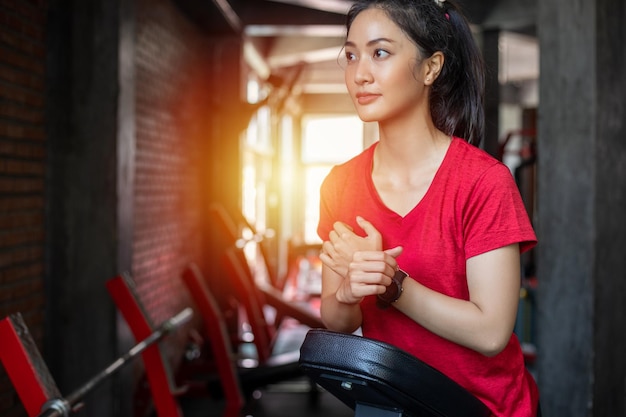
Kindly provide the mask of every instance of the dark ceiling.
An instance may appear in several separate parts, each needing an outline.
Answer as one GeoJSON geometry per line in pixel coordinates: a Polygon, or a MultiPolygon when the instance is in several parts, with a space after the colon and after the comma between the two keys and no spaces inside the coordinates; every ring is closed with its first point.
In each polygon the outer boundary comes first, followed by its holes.
{"type": "MultiPolygon", "coordinates": [[[[301,93],[318,93],[328,94],[342,92],[343,78],[337,67],[336,58],[344,41],[344,30],[345,14],[354,1],[348,0],[174,0],[189,18],[210,35],[241,35],[246,43],[247,61],[256,63],[256,71],[262,73],[261,78],[267,78],[270,74],[285,78],[297,72],[298,82],[301,93]],[[257,59],[249,59],[251,55],[257,59]]],[[[498,29],[535,36],[536,0],[521,1],[517,0],[457,0],[473,25],[477,30],[498,29]]]]}
{"type": "MultiPolygon", "coordinates": [[[[343,24],[345,12],[354,1],[348,0],[175,0],[188,15],[201,26],[212,33],[230,33],[241,30],[250,25],[275,26],[330,25],[343,24]]],[[[536,0],[521,1],[517,0],[457,0],[472,23],[476,25],[526,31],[533,30],[536,10],[536,0]]]]}

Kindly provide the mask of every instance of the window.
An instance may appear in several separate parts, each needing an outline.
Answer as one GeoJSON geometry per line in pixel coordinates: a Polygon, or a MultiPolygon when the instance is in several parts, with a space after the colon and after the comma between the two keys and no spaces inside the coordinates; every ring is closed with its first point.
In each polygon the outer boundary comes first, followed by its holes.
{"type": "Polygon", "coordinates": [[[319,243],[320,241],[316,231],[319,218],[319,190],[322,182],[333,166],[346,161],[359,153],[363,150],[363,122],[356,116],[311,115],[303,117],[302,124],[303,131],[301,160],[304,168],[305,196],[304,231],[304,239],[306,243],[319,243]]]}

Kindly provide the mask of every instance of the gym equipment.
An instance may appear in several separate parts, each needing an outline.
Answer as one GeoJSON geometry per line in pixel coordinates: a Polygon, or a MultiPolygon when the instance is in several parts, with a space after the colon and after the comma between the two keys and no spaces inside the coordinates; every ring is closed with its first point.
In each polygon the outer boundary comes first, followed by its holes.
{"type": "Polygon", "coordinates": [[[275,235],[271,229],[263,233],[259,232],[246,218],[241,211],[227,211],[220,203],[212,203],[209,207],[209,214],[218,236],[222,239],[223,247],[234,246],[239,249],[243,249],[249,245],[256,245],[259,261],[267,275],[267,285],[272,287],[279,291],[284,291],[288,281],[295,281],[300,269],[300,261],[310,257],[312,253],[318,254],[321,249],[321,244],[296,244],[292,241],[288,241],[287,260],[287,270],[284,274],[279,276],[275,266],[270,259],[267,240],[275,235]]]}
{"type": "MultiPolygon", "coordinates": [[[[239,379],[232,356],[233,352],[225,322],[218,304],[204,283],[204,279],[197,265],[191,264],[183,270],[182,279],[190,293],[202,318],[205,329],[205,336],[208,340],[218,373],[223,394],[226,401],[226,406],[224,412],[225,417],[238,416],[245,403],[239,379]]],[[[185,385],[191,385],[192,381],[186,378],[192,378],[197,375],[189,375],[182,371],[185,385]]],[[[205,386],[206,381],[200,383],[205,386]]]]}
{"type": "MultiPolygon", "coordinates": [[[[197,357],[181,365],[178,370],[178,378],[174,378],[167,362],[158,350],[144,352],[145,372],[157,416],[183,417],[176,397],[202,391],[202,394],[214,394],[219,388],[226,401],[223,417],[238,417],[245,404],[244,396],[253,390],[267,384],[303,375],[298,363],[299,349],[284,355],[274,356],[269,352],[258,360],[253,367],[236,366],[234,352],[222,313],[217,302],[209,290],[205,280],[197,266],[192,264],[183,271],[182,279],[196,305],[197,313],[201,316],[205,330],[203,337],[207,339],[212,356],[209,361],[197,357]]],[[[129,274],[121,274],[107,281],[106,286],[114,302],[136,338],[151,330],[151,324],[136,292],[134,282],[129,274]]],[[[257,307],[255,292],[248,288],[242,295],[251,299],[251,303],[257,307]]],[[[262,312],[259,308],[252,313],[261,321],[262,312]]],[[[231,278],[247,282],[246,274],[231,278]]],[[[262,327],[256,331],[262,335],[267,329],[262,327]]],[[[269,343],[267,336],[264,342],[269,343]]]]}
{"type": "MultiPolygon", "coordinates": [[[[142,352],[145,372],[155,410],[158,416],[165,417],[183,417],[176,397],[184,393],[185,388],[176,386],[169,364],[163,357],[158,345],[142,352]]],[[[154,331],[153,326],[135,290],[135,283],[129,274],[124,273],[110,279],[106,283],[106,287],[116,306],[128,325],[136,340],[141,340],[154,331]]],[[[145,404],[136,398],[134,402],[135,408],[135,415],[144,414],[138,413],[137,409],[145,404]]]]}
{"type": "Polygon", "coordinates": [[[257,284],[252,274],[242,251],[235,247],[230,247],[224,251],[222,262],[234,291],[236,300],[243,305],[254,339],[253,340],[260,362],[265,362],[272,354],[277,337],[282,325],[266,317],[265,306],[270,306],[276,310],[276,316],[281,318],[290,317],[295,319],[300,323],[311,328],[325,328],[319,315],[301,305],[284,299],[279,291],[268,285],[257,284]]]}
{"type": "MultiPolygon", "coordinates": [[[[213,355],[218,363],[225,362],[233,365],[226,371],[220,371],[221,383],[227,402],[236,406],[238,398],[236,394],[240,389],[245,395],[260,387],[273,383],[302,376],[302,371],[299,365],[299,346],[293,350],[280,353],[275,353],[272,348],[275,332],[270,330],[270,325],[265,321],[260,303],[256,298],[253,288],[244,287],[245,291],[241,296],[250,299],[243,302],[248,316],[257,349],[257,356],[254,360],[246,359],[238,362],[235,368],[231,355],[236,351],[233,347],[229,336],[227,332],[224,318],[214,297],[211,293],[201,272],[195,264],[191,264],[184,270],[182,278],[203,318],[206,336],[209,340],[213,355]],[[236,375],[232,379],[229,374],[236,371],[236,375]],[[236,377],[237,383],[233,381],[236,377]]],[[[307,312],[300,311],[296,306],[291,306],[287,314],[298,320],[301,315],[305,317],[307,312]]],[[[231,277],[237,281],[246,281],[245,276],[231,277]]],[[[308,324],[316,325],[318,320],[308,324]]]]}
{"type": "Polygon", "coordinates": [[[162,339],[192,317],[192,312],[191,308],[187,308],[165,322],[158,328],[82,386],[66,397],[62,397],[26,326],[20,313],[14,314],[0,321],[0,338],[2,342],[0,349],[0,358],[29,416],[50,417],[65,417],[81,408],[81,400],[90,392],[108,377],[112,375],[149,347],[162,339]]]}
{"type": "Polygon", "coordinates": [[[490,411],[481,401],[448,377],[411,355],[389,344],[355,335],[339,333],[321,329],[314,329],[309,331],[301,348],[300,364],[309,377],[355,411],[356,417],[487,417],[491,415],[490,411]]]}
{"type": "Polygon", "coordinates": [[[50,399],[60,397],[60,392],[45,363],[20,313],[10,315],[0,321],[0,359],[29,417],[37,416],[41,410],[44,403],[50,399]]]}
{"type": "MultiPolygon", "coordinates": [[[[216,203],[211,205],[209,213],[215,232],[222,242],[224,249],[220,260],[225,273],[229,276],[229,280],[220,280],[222,288],[212,292],[218,297],[218,302],[225,303],[228,298],[235,299],[237,304],[244,307],[247,322],[254,337],[254,343],[260,362],[264,362],[272,353],[273,345],[283,320],[287,318],[291,318],[311,328],[323,328],[324,326],[318,313],[305,302],[299,302],[286,297],[281,286],[274,285],[277,280],[271,276],[267,279],[257,276],[257,264],[251,266],[245,253],[245,248],[248,243],[256,242],[262,250],[261,242],[262,238],[241,214],[237,214],[237,221],[231,217],[221,205],[216,203]],[[254,233],[253,238],[248,240],[241,237],[240,228],[247,228],[254,233]],[[266,307],[271,307],[276,314],[271,318],[266,317],[266,307]]],[[[261,250],[260,257],[255,261],[263,265],[265,270],[271,270],[265,252],[261,250]]],[[[209,285],[210,289],[214,291],[214,286],[209,285]]],[[[239,314],[240,310],[234,313],[239,314]]]]}

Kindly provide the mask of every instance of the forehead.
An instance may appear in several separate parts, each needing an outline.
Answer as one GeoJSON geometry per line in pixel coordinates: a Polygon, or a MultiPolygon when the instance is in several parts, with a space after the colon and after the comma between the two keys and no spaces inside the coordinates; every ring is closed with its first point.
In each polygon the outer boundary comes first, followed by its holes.
{"type": "Polygon", "coordinates": [[[391,20],[385,12],[378,8],[371,8],[363,11],[356,16],[350,28],[347,38],[347,42],[357,45],[364,44],[373,40],[383,39],[400,44],[410,43],[409,39],[395,22],[391,20]]]}

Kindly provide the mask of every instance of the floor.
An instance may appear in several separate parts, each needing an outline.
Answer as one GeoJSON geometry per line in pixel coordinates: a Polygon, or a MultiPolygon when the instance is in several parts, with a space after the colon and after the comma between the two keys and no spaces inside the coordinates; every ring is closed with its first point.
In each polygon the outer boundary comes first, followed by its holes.
{"type": "MultiPolygon", "coordinates": [[[[247,399],[246,405],[237,417],[348,417],[354,415],[354,411],[321,387],[311,384],[310,380],[304,376],[294,378],[270,384],[261,389],[255,390],[247,399]]],[[[301,325],[290,319],[285,319],[274,346],[274,353],[280,355],[298,350],[309,328],[301,325]]],[[[236,417],[224,415],[225,403],[205,398],[183,398],[179,399],[184,417],[236,417]]],[[[243,352],[244,357],[254,353],[249,352],[243,352]]],[[[252,343],[247,346],[252,347],[252,343]]]]}
{"type": "MultiPolygon", "coordinates": [[[[255,392],[238,417],[349,417],[354,415],[354,411],[342,403],[331,394],[318,387],[317,401],[312,401],[310,382],[304,378],[272,385],[255,392]]],[[[205,399],[181,399],[181,405],[185,417],[213,417],[222,416],[224,411],[224,404],[215,402],[205,399]]]]}

